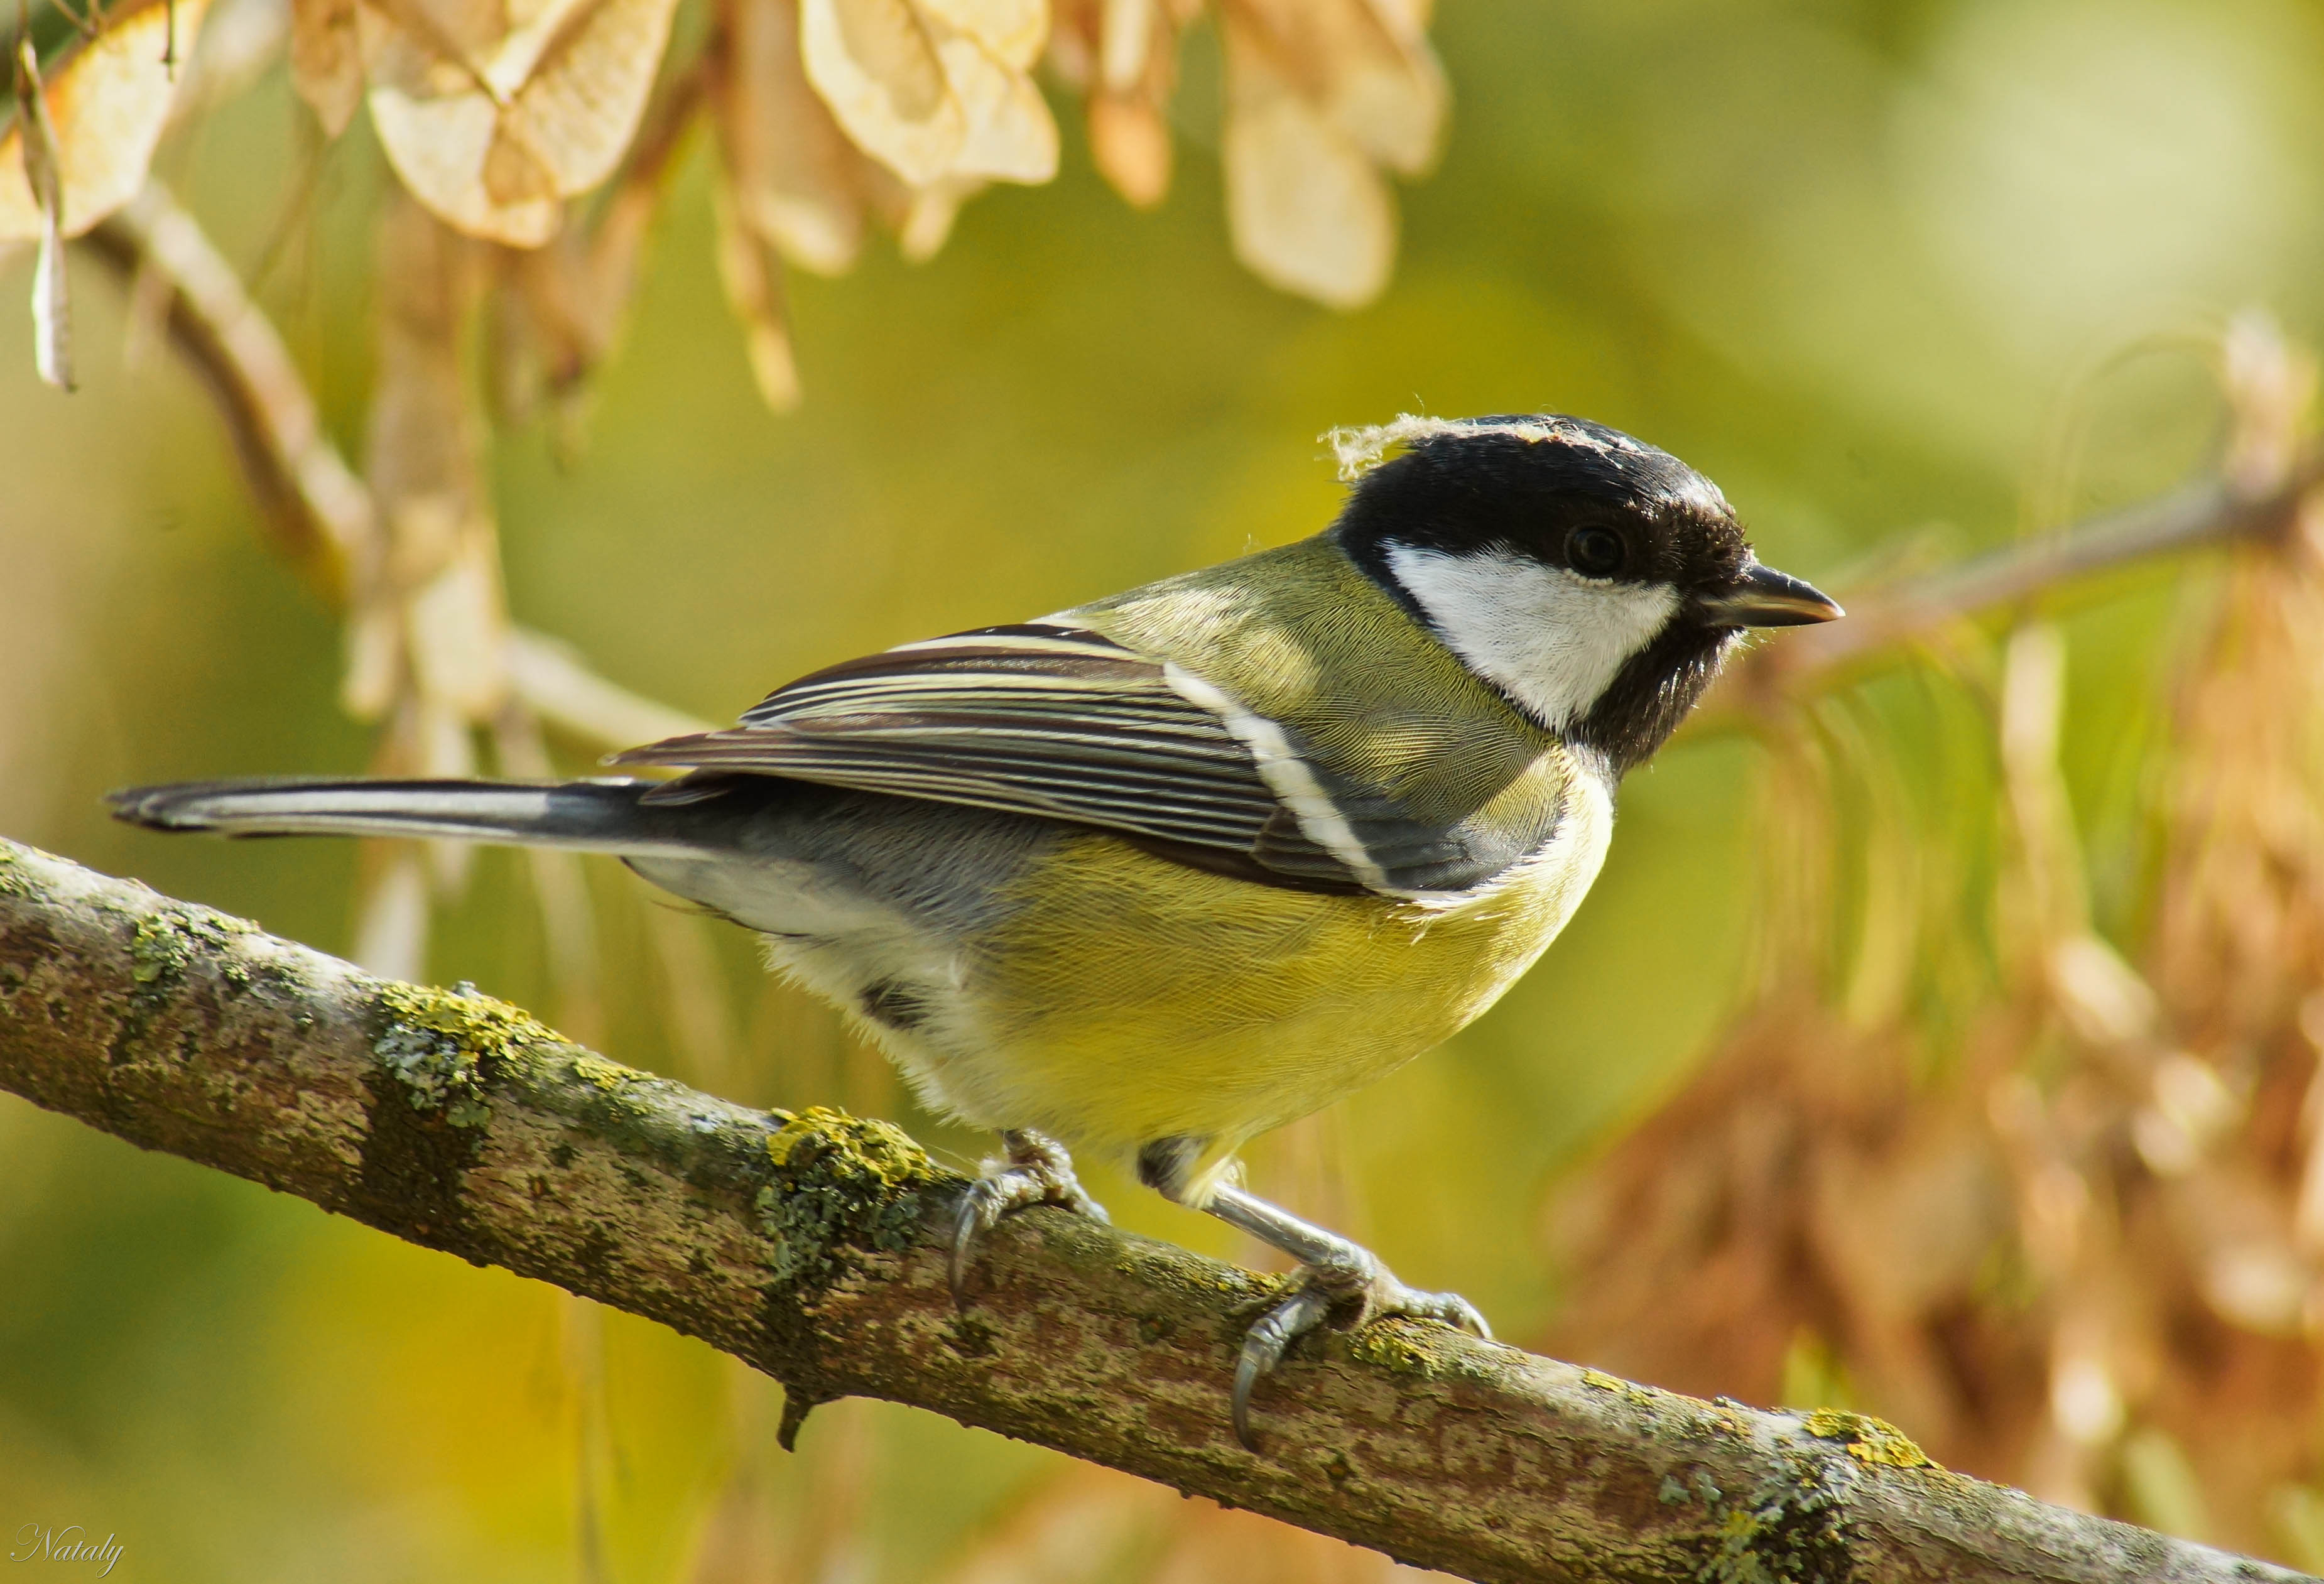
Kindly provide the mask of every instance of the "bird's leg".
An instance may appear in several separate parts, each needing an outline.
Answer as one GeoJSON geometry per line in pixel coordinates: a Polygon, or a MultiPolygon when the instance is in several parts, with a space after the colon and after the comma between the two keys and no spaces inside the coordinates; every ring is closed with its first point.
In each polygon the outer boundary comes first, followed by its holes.
{"type": "Polygon", "coordinates": [[[1249,1425],[1249,1397],[1257,1380],[1275,1368],[1291,1342],[1323,1323],[1332,1310],[1354,1303],[1351,1330],[1386,1315],[1400,1314],[1438,1321],[1489,1339],[1492,1332],[1476,1308],[1456,1294],[1421,1292],[1406,1286],[1370,1251],[1235,1187],[1215,1187],[1205,1208],[1210,1213],[1301,1261],[1299,1286],[1259,1319],[1247,1333],[1238,1364],[1231,1401],[1232,1420],[1237,1437],[1249,1450],[1258,1450],[1249,1425]]]}
{"type": "Polygon", "coordinates": [[[1054,1139],[1030,1129],[1002,1129],[1003,1158],[985,1161],[982,1174],[964,1194],[957,1211],[949,1276],[956,1302],[964,1303],[964,1274],[969,1252],[975,1238],[1012,1211],[1038,1204],[1054,1204],[1106,1223],[1111,1220],[1106,1211],[1078,1183],[1068,1152],[1054,1139]]]}

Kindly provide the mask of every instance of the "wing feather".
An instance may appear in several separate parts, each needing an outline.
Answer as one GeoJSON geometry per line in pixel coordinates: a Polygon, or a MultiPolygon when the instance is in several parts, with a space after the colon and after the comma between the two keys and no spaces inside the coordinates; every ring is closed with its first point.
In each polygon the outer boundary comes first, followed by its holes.
{"type": "Polygon", "coordinates": [[[1217,854],[1199,863],[1284,884],[1336,890],[1357,889],[1345,865],[1304,836],[1262,777],[1250,751],[1217,715],[1174,690],[1161,666],[1084,629],[1031,623],[954,635],[844,662],[788,685],[746,713],[735,729],[669,740],[619,755],[616,762],[780,776],[816,783],[1038,815],[1116,831],[1165,853],[1217,854]]]}

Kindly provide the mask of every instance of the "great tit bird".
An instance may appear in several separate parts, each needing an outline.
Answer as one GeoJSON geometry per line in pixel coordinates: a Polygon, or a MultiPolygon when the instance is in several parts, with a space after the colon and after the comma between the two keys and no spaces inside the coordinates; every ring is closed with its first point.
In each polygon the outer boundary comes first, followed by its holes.
{"type": "Polygon", "coordinates": [[[1388,1073],[1479,1017],[1545,950],[1590,888],[1609,846],[1618,782],[1666,741],[1747,629],[1822,622],[1842,612],[1814,587],[1757,562],[1720,490],[1677,458],[1607,427],[1563,415],[1417,419],[1333,436],[1352,487],[1339,518],[1316,536],[1039,618],[909,644],[823,669],[778,689],[733,727],[625,751],[614,763],[681,769],[678,778],[537,784],[331,779],[183,784],[116,793],[118,817],[157,829],[464,839],[612,852],[650,882],[761,934],[770,962],[862,1021],[933,1110],[999,1132],[1003,1149],[961,1202],[952,1230],[955,1286],[977,1234],[1010,1210],[1044,1202],[1103,1217],[1074,1177],[1069,1149],[1120,1158],[1148,1186],[1294,1255],[1301,1278],[1249,1331],[1233,1386],[1234,1428],[1248,1444],[1251,1385],[1326,1316],[1418,1315],[1490,1334],[1465,1300],[1406,1288],[1373,1254],[1243,1191],[1233,1169],[1238,1147],[1388,1073]]]}

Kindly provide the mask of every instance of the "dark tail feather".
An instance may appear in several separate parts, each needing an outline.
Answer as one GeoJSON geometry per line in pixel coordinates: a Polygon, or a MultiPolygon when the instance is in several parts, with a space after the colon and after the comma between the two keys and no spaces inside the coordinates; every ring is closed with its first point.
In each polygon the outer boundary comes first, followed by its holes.
{"type": "Polygon", "coordinates": [[[443,838],[641,855],[699,853],[704,832],[688,833],[687,820],[640,806],[641,797],[659,783],[623,779],[538,783],[441,780],[269,779],[188,783],[124,789],[108,796],[115,818],[164,831],[205,831],[237,836],[309,834],[443,838]]]}

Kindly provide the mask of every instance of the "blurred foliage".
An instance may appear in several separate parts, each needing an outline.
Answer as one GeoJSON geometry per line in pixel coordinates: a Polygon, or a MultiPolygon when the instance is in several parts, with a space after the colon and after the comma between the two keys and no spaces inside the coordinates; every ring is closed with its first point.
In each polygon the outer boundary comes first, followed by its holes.
{"type": "MultiPolygon", "coordinates": [[[[67,401],[32,381],[33,336],[0,316],[0,829],[375,961],[470,980],[660,1069],[751,1101],[895,1114],[958,1158],[983,1141],[913,1114],[884,1064],[825,1010],[757,972],[750,943],[648,899],[612,866],[546,868],[502,852],[432,873],[336,843],[165,842],[105,824],[97,794],[132,780],[401,763],[586,769],[595,748],[542,735],[459,675],[412,599],[451,567],[475,599],[571,643],[604,675],[704,718],[845,653],[1052,608],[1313,530],[1336,488],[1314,437],[1333,424],[1428,411],[1578,411],[1679,452],[1723,483],[1768,559],[1845,593],[2253,459],[2300,408],[2299,360],[2228,314],[2266,304],[2296,341],[2324,329],[2324,17],[2268,0],[1455,0],[1431,35],[1457,98],[1441,167],[1406,195],[1401,259],[1370,307],[1346,316],[1277,296],[1237,265],[1222,116],[1238,94],[1231,23],[1185,27],[1174,81],[1158,79],[1184,158],[1149,211],[1132,131],[1063,131],[1058,176],[961,213],[933,262],[867,248],[844,281],[807,272],[781,288],[804,401],[770,418],[770,269],[735,290],[733,132],[674,140],[650,227],[602,197],[576,236],[633,226],[640,282],[618,351],[539,335],[557,253],[462,242],[399,198],[370,118],[326,143],[286,72],[195,95],[156,164],[281,328],[395,539],[425,567],[369,586],[382,736],[348,719],[340,618],[252,530],[256,515],[203,391],[167,358],[152,292],[70,257],[81,392],[67,401]],[[726,290],[762,333],[753,347],[721,306],[726,290]]],[[[1468,1294],[1509,1334],[1652,1379],[1894,1418],[1939,1456],[1976,1471],[2314,1568],[2324,1566],[2314,1280],[2319,629],[2312,540],[2108,576],[2053,621],[1945,635],[1912,662],[1738,734],[1683,738],[1627,788],[1606,874],[1545,962],[1477,1028],[1339,1109],[1264,1142],[1261,1187],[1376,1246],[1406,1278],[1468,1294]]],[[[879,1404],[825,1407],[794,1458],[772,1450],[775,1394],[695,1344],[0,1101],[0,1521],[86,1524],[120,1536],[119,1579],[1377,1579],[1388,1565],[1062,1460],[879,1404]]],[[[1222,1229],[1119,1181],[1094,1184],[1129,1225],[1239,1257],[1222,1229]]],[[[712,32],[711,8],[678,8],[665,93],[712,32]]],[[[263,0],[217,0],[203,47],[263,0]]],[[[0,263],[0,293],[22,301],[36,261],[0,263]]]]}

